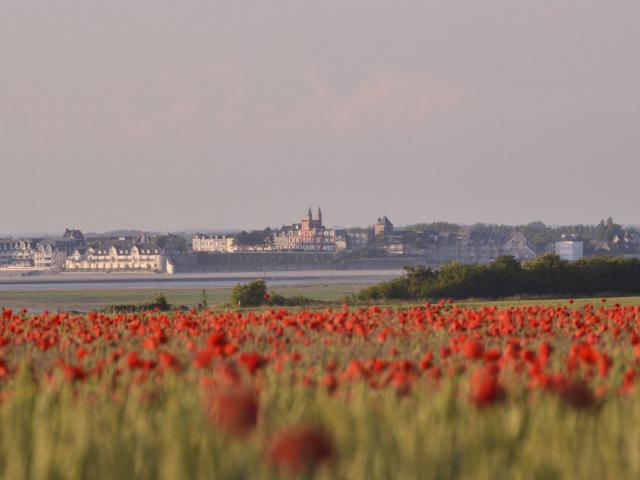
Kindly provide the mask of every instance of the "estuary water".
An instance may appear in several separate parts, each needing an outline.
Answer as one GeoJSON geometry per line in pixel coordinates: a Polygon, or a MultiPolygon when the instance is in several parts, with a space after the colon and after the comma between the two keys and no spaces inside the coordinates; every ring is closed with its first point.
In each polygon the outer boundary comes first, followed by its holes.
{"type": "Polygon", "coordinates": [[[398,277],[402,274],[402,270],[317,270],[313,271],[235,272],[209,273],[188,273],[169,275],[163,274],[129,273],[75,273],[41,274],[22,276],[16,274],[0,276],[0,291],[28,291],[101,290],[144,289],[186,289],[219,288],[227,287],[257,279],[263,279],[271,286],[285,286],[324,284],[372,284],[398,277]]]}

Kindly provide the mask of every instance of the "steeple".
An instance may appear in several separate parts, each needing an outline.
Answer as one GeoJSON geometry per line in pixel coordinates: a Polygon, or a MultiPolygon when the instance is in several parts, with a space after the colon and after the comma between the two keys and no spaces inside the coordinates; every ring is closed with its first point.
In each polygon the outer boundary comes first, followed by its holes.
{"type": "Polygon", "coordinates": [[[312,219],[312,212],[311,207],[309,207],[308,212],[308,218],[310,222],[312,219]]]}
{"type": "Polygon", "coordinates": [[[322,224],[322,214],[321,209],[322,208],[318,207],[318,221],[321,226],[322,224]]]}

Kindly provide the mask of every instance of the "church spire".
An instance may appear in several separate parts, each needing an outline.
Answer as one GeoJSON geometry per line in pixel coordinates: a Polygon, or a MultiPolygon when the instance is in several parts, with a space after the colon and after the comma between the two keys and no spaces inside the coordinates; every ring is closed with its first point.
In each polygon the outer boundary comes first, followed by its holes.
{"type": "Polygon", "coordinates": [[[318,207],[318,221],[321,226],[322,224],[322,212],[320,207],[318,207]]]}

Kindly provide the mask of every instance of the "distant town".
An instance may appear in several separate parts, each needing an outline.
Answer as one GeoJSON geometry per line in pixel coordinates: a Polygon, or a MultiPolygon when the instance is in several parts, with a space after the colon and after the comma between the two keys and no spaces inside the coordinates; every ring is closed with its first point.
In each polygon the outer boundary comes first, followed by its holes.
{"type": "Polygon", "coordinates": [[[548,253],[554,253],[569,261],[576,261],[586,256],[640,256],[640,232],[634,228],[618,225],[610,218],[595,225],[582,225],[551,227],[539,222],[518,226],[478,224],[466,226],[443,222],[419,224],[397,228],[387,216],[382,216],[369,226],[335,229],[325,227],[321,208],[314,214],[310,208],[300,222],[273,229],[219,233],[174,234],[132,233],[114,236],[104,235],[85,236],[79,229],[66,229],[59,238],[0,238],[0,271],[26,274],[44,272],[154,272],[158,273],[316,269],[398,268],[407,265],[425,265],[434,267],[454,261],[461,263],[488,263],[500,256],[509,255],[523,262],[548,253]]]}

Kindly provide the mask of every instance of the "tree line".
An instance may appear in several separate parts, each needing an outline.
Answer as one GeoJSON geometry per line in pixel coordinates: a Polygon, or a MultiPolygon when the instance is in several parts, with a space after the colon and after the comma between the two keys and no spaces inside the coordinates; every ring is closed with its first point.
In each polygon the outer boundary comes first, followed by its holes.
{"type": "Polygon", "coordinates": [[[566,261],[554,254],[548,254],[523,263],[510,256],[502,256],[487,265],[450,263],[437,270],[426,267],[405,267],[405,273],[401,277],[372,286],[359,292],[356,296],[359,301],[400,300],[419,300],[449,298],[455,299],[476,298],[494,299],[515,296],[590,296],[606,294],[640,294],[640,258],[591,257],[574,262],[566,261]]]}
{"type": "MultiPolygon", "coordinates": [[[[600,242],[611,242],[616,235],[623,236],[626,231],[639,235],[638,229],[630,227],[626,228],[614,221],[611,216],[606,219],[602,219],[597,225],[583,225],[547,226],[543,222],[537,221],[522,225],[487,224],[479,223],[466,227],[469,232],[473,232],[483,237],[491,236],[495,238],[505,239],[515,231],[522,232],[530,243],[536,246],[536,250],[543,250],[549,244],[562,239],[564,235],[575,236],[584,241],[585,255],[591,255],[596,253],[591,241],[600,242]]],[[[461,233],[465,228],[461,225],[445,222],[433,222],[406,226],[405,239],[419,247],[426,236],[436,233],[461,233]]],[[[640,248],[636,244],[632,250],[640,252],[640,248]]]]}

